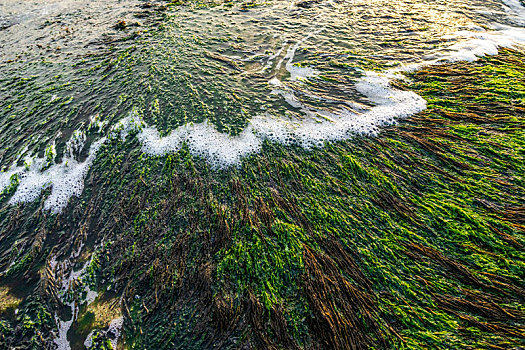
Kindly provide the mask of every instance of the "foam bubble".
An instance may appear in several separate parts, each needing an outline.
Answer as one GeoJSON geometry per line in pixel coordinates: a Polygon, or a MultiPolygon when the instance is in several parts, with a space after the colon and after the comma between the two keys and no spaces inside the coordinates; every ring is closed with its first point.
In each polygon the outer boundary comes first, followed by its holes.
{"type": "MultiPolygon", "coordinates": [[[[121,334],[122,328],[124,321],[123,317],[119,317],[111,321],[106,332],[100,332],[107,336],[111,334],[110,341],[113,349],[117,349],[118,342],[121,334]]],[[[84,342],[85,347],[88,349],[93,346],[92,338],[96,330],[96,328],[89,333],[84,342]]]]}
{"type": "Polygon", "coordinates": [[[143,129],[146,125],[138,113],[134,108],[126,118],[121,119],[112,129],[111,134],[113,137],[115,134],[119,134],[121,139],[125,140],[130,133],[139,131],[143,129]]]}
{"type": "Polygon", "coordinates": [[[43,166],[49,163],[46,158],[34,158],[26,162],[26,167],[17,167],[5,173],[0,174],[0,190],[5,188],[6,177],[17,173],[20,181],[16,190],[10,200],[11,204],[31,202],[38,199],[44,189],[51,187],[51,192],[44,202],[44,208],[53,212],[58,213],[65,207],[72,196],[80,196],[84,187],[84,179],[90,167],[96,156],[96,152],[105,141],[105,138],[100,139],[91,146],[88,156],[84,162],[80,162],[75,159],[73,154],[81,150],[86,136],[80,132],[76,132],[66,145],[66,151],[62,163],[50,165],[47,169],[42,171],[43,166]]]}
{"type": "Polygon", "coordinates": [[[448,37],[463,40],[447,48],[446,52],[436,54],[434,60],[427,61],[423,62],[424,65],[437,64],[444,61],[449,62],[467,61],[471,62],[477,60],[481,57],[488,55],[494,55],[498,54],[500,48],[511,48],[519,44],[525,43],[525,29],[521,28],[517,28],[501,25],[494,25],[494,31],[459,31],[448,37]]]}
{"type": "Polygon", "coordinates": [[[93,344],[92,338],[96,330],[97,329],[94,329],[88,334],[84,342],[84,345],[86,348],[87,349],[91,348],[93,344]]]}
{"type": "Polygon", "coordinates": [[[157,129],[149,127],[145,127],[138,135],[138,139],[142,144],[142,150],[146,153],[152,155],[161,155],[178,150],[181,146],[184,140],[185,135],[184,128],[179,128],[173,131],[166,137],[161,137],[157,129]]]}
{"type": "Polygon", "coordinates": [[[119,317],[111,321],[111,322],[106,333],[107,334],[111,333],[114,336],[111,340],[111,344],[113,349],[117,349],[118,341],[120,337],[122,328],[124,321],[123,317],[119,317]]]}
{"type": "Polygon", "coordinates": [[[310,114],[317,115],[317,119],[312,118],[299,121],[286,120],[281,118],[270,118],[266,116],[260,116],[252,121],[253,127],[257,134],[264,138],[284,144],[297,143],[306,148],[317,146],[322,146],[325,141],[335,141],[345,139],[354,134],[376,134],[379,127],[393,123],[397,118],[403,118],[426,109],[426,101],[413,92],[402,91],[391,88],[389,81],[392,74],[382,74],[371,72],[367,72],[356,85],[356,89],[377,105],[362,113],[356,113],[343,108],[338,114],[318,110],[310,109],[310,114]]]}
{"type": "Polygon", "coordinates": [[[75,130],[72,135],[70,139],[66,144],[65,149],[65,153],[69,159],[75,158],[74,157],[74,155],[80,153],[82,150],[85,144],[86,140],[86,135],[83,131],[79,130],[75,130]]]}
{"type": "Polygon", "coordinates": [[[525,7],[520,0],[502,0],[506,7],[506,10],[509,18],[514,24],[522,26],[525,26],[525,7]]]}
{"type": "Polygon", "coordinates": [[[184,142],[187,144],[192,154],[208,159],[214,168],[223,168],[240,162],[241,158],[249,154],[259,151],[262,142],[253,131],[253,127],[249,125],[238,136],[233,136],[217,131],[207,120],[201,123],[191,124],[182,126],[174,130],[167,136],[161,137],[159,133],[155,128],[145,127],[138,133],[138,138],[142,145],[142,150],[147,154],[156,156],[174,152],[180,149],[184,142]]]}
{"type": "Polygon", "coordinates": [[[9,170],[4,172],[0,172],[0,194],[2,193],[11,185],[12,181],[12,176],[18,173],[16,169],[12,170],[9,170]]]}
{"type": "MultiPolygon", "coordinates": [[[[57,350],[71,350],[71,347],[67,338],[67,334],[73,323],[75,318],[73,317],[67,321],[63,321],[59,319],[58,315],[55,314],[55,320],[58,326],[58,334],[54,341],[57,350]]],[[[66,305],[71,308],[74,313],[76,312],[74,302],[66,303],[66,305]]]]}
{"type": "Polygon", "coordinates": [[[258,152],[261,148],[262,140],[254,132],[253,126],[249,125],[237,136],[232,136],[216,131],[209,123],[205,122],[200,124],[195,125],[188,130],[187,143],[191,152],[207,159],[211,162],[214,167],[225,167],[240,163],[241,158],[253,153],[258,152]]]}
{"type": "MultiPolygon", "coordinates": [[[[55,320],[58,326],[58,333],[55,338],[54,342],[58,350],[71,350],[71,346],[67,337],[67,335],[74,321],[78,319],[81,304],[90,305],[98,296],[98,291],[92,290],[86,282],[86,272],[88,267],[92,262],[94,255],[92,255],[90,260],[85,262],[80,270],[74,272],[71,260],[78,254],[72,253],[68,259],[61,263],[57,263],[55,255],[51,260],[50,264],[52,271],[55,272],[55,267],[59,266],[59,271],[69,271],[68,277],[62,279],[62,281],[59,295],[63,303],[71,309],[72,314],[69,320],[63,321],[57,316],[59,315],[55,313],[55,320]],[[67,302],[67,298],[68,292],[75,290],[76,286],[80,286],[87,291],[85,298],[78,300],[78,303],[74,300],[67,302]]],[[[91,335],[85,340],[90,339],[91,341],[91,335]]]]}

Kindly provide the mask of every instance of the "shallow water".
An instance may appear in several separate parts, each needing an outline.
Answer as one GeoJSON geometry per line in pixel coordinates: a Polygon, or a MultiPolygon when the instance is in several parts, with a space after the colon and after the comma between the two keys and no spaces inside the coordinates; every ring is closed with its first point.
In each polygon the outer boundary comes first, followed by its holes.
{"type": "Polygon", "coordinates": [[[138,1],[76,0],[27,0],[23,1],[11,0],[1,0],[0,5],[0,64],[15,60],[27,60],[50,59],[57,62],[61,57],[76,54],[85,54],[95,51],[100,48],[99,44],[114,32],[112,28],[118,20],[132,20],[134,14],[139,13],[138,1]]]}
{"type": "Polygon", "coordinates": [[[518,45],[525,40],[524,8],[517,0],[425,1],[400,0],[310,1],[295,2],[279,1],[213,6],[171,7],[159,21],[152,13],[160,9],[144,9],[140,2],[88,1],[9,1],[0,3],[0,166],[0,191],[5,190],[17,175],[20,183],[12,198],[12,203],[35,200],[45,187],[53,188],[45,207],[59,212],[70,197],[82,193],[84,177],[105,137],[123,137],[134,128],[146,154],[160,155],[176,151],[185,143],[194,154],[205,158],[218,168],[238,164],[242,158],[260,150],[265,140],[309,147],[320,146],[327,141],[346,139],[357,133],[375,135],[386,125],[423,110],[426,102],[415,94],[391,89],[389,80],[400,77],[396,72],[417,69],[420,65],[459,60],[473,60],[485,54],[496,54],[498,46],[518,45]],[[118,31],[114,25],[125,20],[125,27],[118,31]]]}

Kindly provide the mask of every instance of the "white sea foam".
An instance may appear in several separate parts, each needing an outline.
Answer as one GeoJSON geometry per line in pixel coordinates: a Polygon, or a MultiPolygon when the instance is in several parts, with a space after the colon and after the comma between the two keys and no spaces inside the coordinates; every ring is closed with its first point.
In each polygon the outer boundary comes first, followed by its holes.
{"type": "MultiPolygon", "coordinates": [[[[87,274],[86,276],[87,269],[92,262],[94,255],[91,256],[91,260],[85,262],[80,270],[74,271],[71,262],[74,257],[79,255],[73,251],[68,259],[58,264],[54,255],[49,264],[54,272],[57,265],[62,273],[68,272],[67,278],[63,278],[61,285],[60,292],[61,298],[65,305],[71,309],[72,314],[70,319],[65,321],[61,320],[55,312],[55,320],[58,326],[58,332],[55,337],[54,342],[58,350],[71,350],[71,346],[67,337],[68,332],[72,325],[78,318],[80,307],[83,304],[88,306],[98,298],[98,292],[91,289],[86,280],[87,274]],[[86,292],[85,298],[78,300],[78,305],[74,300],[67,302],[65,297],[69,292],[74,291],[76,294],[82,291],[74,288],[85,288],[86,292]]],[[[92,339],[89,335],[87,339],[92,339]]]]}
{"type": "Polygon", "coordinates": [[[206,158],[216,167],[221,167],[230,166],[240,162],[241,158],[252,153],[259,151],[261,146],[262,140],[254,132],[253,128],[250,124],[237,136],[232,136],[218,131],[207,121],[200,123],[184,125],[174,130],[168,135],[164,137],[160,137],[159,133],[155,128],[147,127],[142,129],[138,135],[138,139],[142,142],[142,149],[145,153],[157,156],[176,151],[185,143],[193,154],[206,158]]]}
{"type": "MultiPolygon", "coordinates": [[[[105,142],[105,137],[97,141],[90,147],[89,154],[84,162],[80,162],[74,158],[74,154],[79,152],[83,147],[85,136],[82,132],[75,132],[70,140],[66,145],[66,150],[62,162],[58,164],[54,164],[54,158],[50,161],[48,157],[40,158],[26,158],[25,165],[18,167],[14,166],[6,172],[0,173],[0,192],[10,185],[12,176],[17,174],[19,178],[19,184],[10,200],[11,204],[30,202],[36,200],[44,189],[51,188],[51,192],[44,202],[44,208],[56,213],[61,211],[65,207],[72,196],[80,196],[84,187],[84,179],[93,161],[100,146],[105,142]],[[49,166],[46,169],[42,170],[45,166],[49,166]]],[[[52,146],[48,154],[54,154],[52,146]]]]}
{"type": "Polygon", "coordinates": [[[421,69],[422,67],[463,61],[470,62],[474,62],[485,56],[498,55],[500,48],[513,48],[519,45],[525,45],[525,28],[510,27],[505,25],[497,24],[492,24],[492,30],[486,30],[482,28],[471,28],[471,30],[462,30],[443,37],[444,40],[451,40],[456,42],[449,46],[431,53],[426,56],[421,62],[403,66],[391,70],[386,73],[396,73],[413,71],[421,69]]]}
{"type": "MultiPolygon", "coordinates": [[[[205,158],[216,168],[222,168],[238,164],[243,157],[259,151],[265,139],[284,144],[298,144],[306,148],[321,146],[326,141],[334,141],[347,138],[353,134],[376,134],[381,126],[392,124],[395,120],[420,112],[426,108],[426,101],[413,92],[391,89],[389,82],[390,75],[367,72],[355,88],[377,105],[369,110],[358,114],[345,109],[336,114],[305,107],[302,108],[308,116],[303,120],[294,120],[281,117],[273,117],[267,114],[254,117],[239,135],[233,136],[219,132],[209,122],[185,125],[174,130],[168,135],[162,138],[156,129],[146,126],[139,130],[138,137],[142,144],[142,149],[145,153],[156,156],[176,151],[185,143],[193,154],[205,158]]],[[[278,90],[293,107],[303,106],[290,91],[278,90]]],[[[136,126],[138,117],[126,118],[122,124],[122,129],[127,131],[129,122],[136,126]]],[[[140,125],[146,124],[141,120],[140,125]]]]}
{"type": "Polygon", "coordinates": [[[515,24],[521,26],[525,26],[525,6],[519,1],[521,0],[502,0],[505,5],[505,9],[510,20],[515,24]]]}
{"type": "MultiPolygon", "coordinates": [[[[122,328],[124,321],[123,317],[119,317],[111,321],[108,327],[107,331],[103,332],[107,336],[111,333],[110,341],[113,349],[117,349],[118,341],[120,337],[122,328]]],[[[93,345],[92,339],[94,334],[96,330],[92,330],[86,338],[84,342],[84,346],[88,349],[92,347],[93,345]]]]}
{"type": "Polygon", "coordinates": [[[35,200],[40,195],[41,191],[50,185],[52,191],[44,203],[44,208],[53,212],[59,212],[65,207],[72,196],[80,196],[84,187],[84,179],[93,161],[100,146],[105,142],[105,137],[94,143],[90,148],[89,154],[84,162],[80,162],[73,158],[65,156],[62,163],[53,165],[48,169],[42,172],[31,168],[29,172],[22,173],[20,177],[20,183],[15,193],[11,199],[11,203],[28,202],[35,200]]]}
{"type": "MultiPolygon", "coordinates": [[[[72,301],[63,303],[71,309],[72,315],[70,319],[65,321],[61,320],[55,312],[55,320],[58,326],[58,333],[55,338],[54,341],[57,347],[57,350],[71,350],[70,344],[67,338],[67,334],[73,323],[77,319],[78,313],[78,308],[75,301],[72,301]]],[[[88,265],[87,261],[80,270],[76,271],[71,270],[67,278],[62,281],[61,289],[61,293],[65,294],[71,289],[74,282],[79,281],[81,277],[85,272],[88,265]]],[[[65,270],[68,266],[68,261],[60,264],[60,267],[65,270]]],[[[54,265],[57,266],[56,260],[54,256],[55,261],[54,265]]]]}
{"type": "Polygon", "coordinates": [[[106,334],[110,333],[113,335],[113,339],[111,339],[111,344],[113,349],[117,349],[117,347],[118,341],[120,337],[122,328],[124,321],[123,317],[119,317],[119,318],[112,320],[106,333],[106,334]]]}
{"type": "Polygon", "coordinates": [[[512,27],[501,25],[494,25],[494,31],[460,31],[454,34],[452,38],[465,39],[449,47],[446,52],[438,54],[437,61],[428,63],[435,64],[445,61],[450,62],[467,61],[471,62],[487,55],[494,55],[498,54],[500,48],[511,48],[518,44],[525,44],[525,29],[512,27]]]}
{"type": "Polygon", "coordinates": [[[92,338],[96,330],[92,330],[87,336],[84,342],[84,345],[86,348],[87,349],[91,348],[93,344],[93,342],[92,338]]]}
{"type": "Polygon", "coordinates": [[[117,134],[118,134],[122,140],[126,139],[130,132],[135,132],[145,127],[146,125],[135,109],[133,109],[128,116],[122,119],[112,128],[111,133],[112,138],[117,134]]]}
{"type": "Polygon", "coordinates": [[[7,170],[9,171],[1,172],[0,173],[0,194],[5,190],[11,185],[11,177],[18,173],[14,170],[7,170]]]}
{"type": "MultiPolygon", "coordinates": [[[[57,350],[71,350],[71,347],[67,338],[67,334],[70,328],[76,317],[72,317],[70,320],[64,321],[60,320],[55,313],[55,319],[58,326],[58,334],[54,341],[57,350]]],[[[71,302],[66,304],[69,308],[70,307],[73,313],[76,314],[75,303],[71,302]]]]}

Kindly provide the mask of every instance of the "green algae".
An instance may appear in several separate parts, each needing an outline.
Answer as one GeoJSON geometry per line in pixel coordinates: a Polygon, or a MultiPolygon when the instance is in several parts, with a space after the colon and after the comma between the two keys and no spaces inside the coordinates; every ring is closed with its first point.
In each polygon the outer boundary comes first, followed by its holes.
{"type": "Polygon", "coordinates": [[[184,149],[170,156],[155,158],[140,157],[141,164],[128,170],[131,175],[119,176],[128,156],[114,156],[118,149],[132,149],[135,141],[116,141],[104,147],[103,156],[95,165],[108,181],[99,190],[107,194],[106,203],[118,202],[124,213],[115,235],[104,265],[116,266],[112,273],[102,268],[101,273],[120,279],[134,276],[139,281],[128,294],[132,300],[125,343],[134,348],[163,347],[209,348],[211,339],[222,339],[224,348],[245,343],[267,346],[275,342],[284,348],[334,344],[312,332],[316,316],[307,284],[306,251],[333,262],[342,279],[368,292],[379,331],[363,321],[360,332],[377,332],[370,338],[363,336],[361,346],[381,347],[380,336],[395,348],[482,348],[518,346],[523,340],[524,231],[523,224],[523,105],[520,99],[523,89],[520,60],[524,54],[508,51],[499,56],[483,59],[477,63],[435,68],[412,74],[414,82],[410,87],[430,101],[437,101],[428,111],[383,131],[378,139],[356,138],[307,152],[267,143],[262,154],[249,157],[240,168],[216,172],[184,149]],[[155,301],[163,292],[169,303],[159,310],[155,301]],[[342,267],[349,255],[355,262],[356,271],[342,267]],[[472,99],[486,89],[494,92],[481,101],[472,99]],[[344,252],[332,251],[334,245],[341,244],[344,252]],[[451,79],[444,84],[434,84],[445,76],[451,79]],[[281,326],[273,323],[275,318],[283,320],[281,326]]]}
{"type": "MultiPolygon", "coordinates": [[[[386,129],[376,138],[358,137],[309,151],[267,143],[261,154],[249,157],[237,168],[213,172],[204,160],[192,157],[187,148],[166,157],[148,157],[141,152],[133,133],[126,140],[114,139],[103,146],[91,172],[82,199],[74,199],[65,214],[40,213],[40,202],[12,208],[6,206],[12,188],[0,196],[2,245],[8,245],[37,231],[39,239],[9,250],[10,261],[17,261],[3,278],[21,275],[33,281],[55,245],[65,247],[63,252],[76,248],[75,237],[82,233],[88,236],[87,250],[94,250],[96,242],[104,244],[89,267],[89,284],[123,296],[122,308],[126,322],[123,342],[127,348],[239,348],[245,345],[259,348],[346,347],[355,342],[359,348],[506,348],[520,346],[524,340],[524,254],[525,92],[523,53],[508,50],[499,56],[485,58],[476,63],[428,68],[411,75],[413,82],[403,84],[423,96],[429,103],[428,111],[386,129]],[[357,320],[354,339],[338,339],[353,316],[357,320]],[[322,295],[329,301],[325,315],[317,312],[322,295]],[[348,310],[343,306],[355,303],[364,307],[348,310]],[[341,324],[331,324],[322,317],[338,319],[341,324]],[[320,293],[326,286],[334,296],[320,293]]],[[[180,76],[174,67],[145,61],[152,53],[135,56],[132,48],[92,68],[99,71],[118,64],[133,68],[138,59],[145,73],[143,82],[158,82],[150,101],[139,101],[131,96],[138,85],[130,84],[110,103],[75,110],[51,128],[50,135],[62,128],[79,125],[91,112],[102,111],[112,118],[129,109],[132,101],[148,107],[148,118],[166,133],[179,122],[213,116],[186,75],[180,76]],[[173,80],[151,79],[156,73],[173,80]],[[168,92],[165,83],[181,88],[168,92]],[[162,112],[172,108],[180,114],[162,112]]],[[[50,337],[51,311],[58,307],[46,291],[38,291],[50,301],[31,301],[32,309],[25,305],[21,317],[0,323],[3,345],[20,343],[44,346],[38,335],[50,337]]],[[[73,102],[66,93],[50,103],[45,95],[30,108],[9,100],[9,108],[33,115],[43,106],[53,103],[62,108],[73,102]]],[[[244,121],[243,100],[232,94],[221,106],[244,121]]],[[[86,334],[92,322],[88,312],[82,314],[75,331],[86,334]]],[[[129,69],[123,76],[110,71],[105,79],[120,83],[138,72],[129,69]]],[[[24,90],[37,79],[33,76],[6,85],[24,90]]],[[[57,75],[57,84],[44,89],[45,94],[70,86],[57,75]]],[[[228,84],[209,88],[214,99],[228,89],[228,84]]],[[[334,67],[351,70],[353,63],[329,62],[334,67]]],[[[201,45],[197,38],[179,45],[201,45]]],[[[226,131],[236,134],[242,122],[226,131]]],[[[323,75],[318,78],[330,81],[335,77],[323,75]]],[[[106,338],[95,343],[110,346],[106,338]]],[[[174,58],[167,54],[164,62],[174,58]]]]}

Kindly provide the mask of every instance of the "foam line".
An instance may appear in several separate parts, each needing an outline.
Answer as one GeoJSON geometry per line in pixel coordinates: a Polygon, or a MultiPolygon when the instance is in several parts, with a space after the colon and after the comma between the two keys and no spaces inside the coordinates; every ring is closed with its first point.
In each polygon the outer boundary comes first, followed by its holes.
{"type": "Polygon", "coordinates": [[[19,179],[19,184],[10,200],[10,204],[24,203],[31,202],[39,198],[42,191],[47,188],[51,187],[51,192],[44,202],[44,208],[58,214],[65,207],[72,196],[80,196],[84,187],[84,179],[93,161],[95,160],[96,154],[101,145],[105,142],[106,138],[103,138],[95,142],[90,148],[89,154],[84,162],[77,161],[73,156],[73,152],[82,148],[86,136],[75,132],[66,146],[66,153],[61,163],[52,165],[42,171],[47,161],[45,158],[27,159],[25,163],[29,166],[19,167],[15,167],[3,173],[0,173],[0,192],[9,186],[11,182],[11,177],[16,174],[19,179]]]}
{"type": "MultiPolygon", "coordinates": [[[[177,151],[186,142],[191,153],[203,157],[209,161],[214,168],[223,168],[238,164],[243,157],[259,151],[264,140],[269,140],[283,144],[298,144],[306,148],[321,146],[327,141],[333,141],[345,139],[354,134],[376,134],[381,126],[394,123],[396,119],[407,117],[426,109],[426,101],[413,92],[395,90],[390,87],[388,76],[367,72],[356,86],[357,90],[366,96],[377,105],[364,113],[358,114],[343,109],[340,114],[336,114],[309,109],[311,115],[317,114],[320,118],[315,119],[295,120],[279,118],[268,115],[260,115],[252,119],[240,135],[233,136],[218,132],[212,125],[206,122],[182,126],[174,130],[167,136],[161,137],[156,129],[151,127],[143,127],[138,134],[138,138],[142,144],[142,150],[146,153],[154,156],[158,156],[177,151]]],[[[136,117],[124,119],[128,123],[135,123],[136,117]]],[[[129,126],[123,121],[122,127],[125,131],[129,126]]],[[[142,120],[139,124],[146,125],[142,120]]],[[[293,103],[299,103],[296,99],[293,103]]]]}
{"type": "Polygon", "coordinates": [[[142,144],[142,150],[146,153],[152,155],[162,155],[179,150],[183,143],[187,144],[192,154],[207,158],[216,168],[230,166],[239,163],[242,157],[259,151],[261,147],[262,141],[253,131],[253,126],[249,125],[237,136],[233,136],[219,132],[207,121],[201,123],[186,125],[178,128],[173,131],[166,137],[160,137],[158,131],[153,128],[145,128],[137,135],[142,144]]]}

